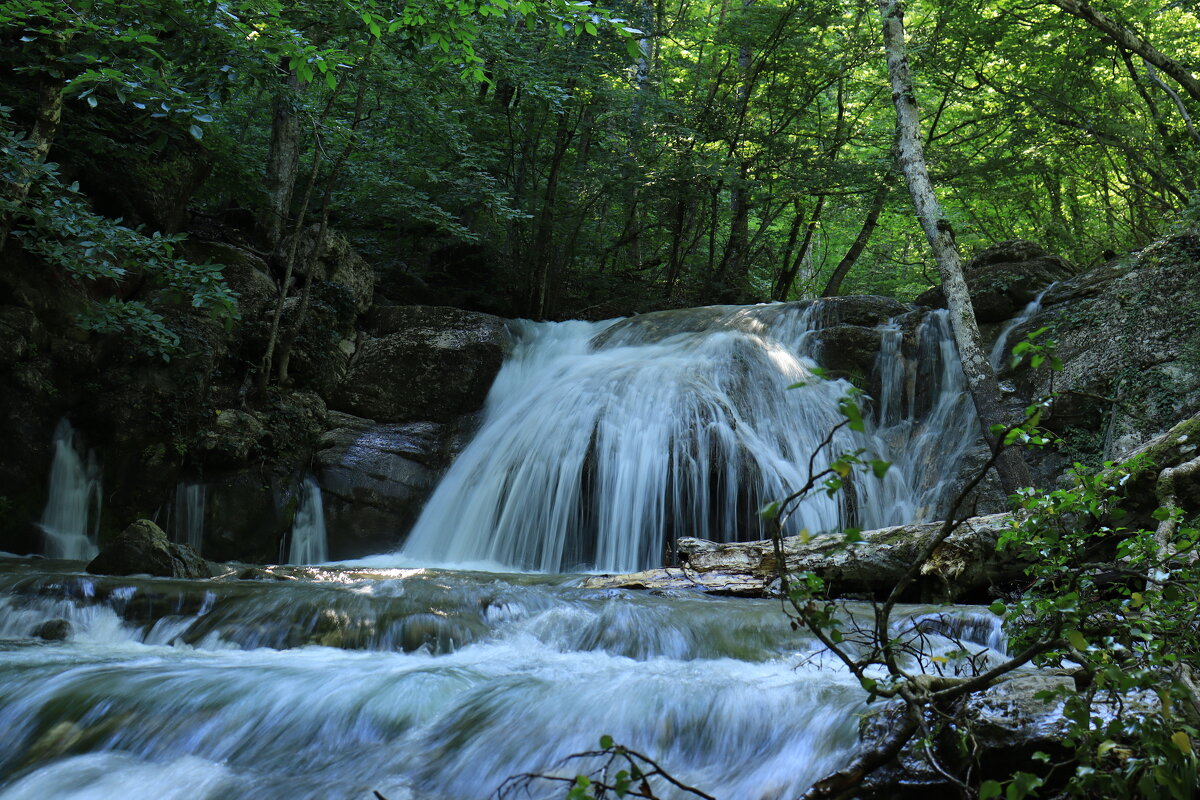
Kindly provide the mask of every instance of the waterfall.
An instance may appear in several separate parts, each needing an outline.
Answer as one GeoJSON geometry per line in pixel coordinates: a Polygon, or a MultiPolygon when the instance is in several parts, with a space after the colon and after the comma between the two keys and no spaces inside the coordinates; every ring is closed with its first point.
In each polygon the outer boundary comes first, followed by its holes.
{"type": "Polygon", "coordinates": [[[52,558],[90,560],[98,554],[97,539],[101,505],[101,474],[94,452],[88,451],[84,459],[75,447],[75,431],[65,418],[58,423],[53,437],[54,455],[50,475],[49,496],[39,524],[44,536],[45,554],[52,558]]]}
{"type": "MultiPolygon", "coordinates": [[[[809,457],[842,418],[838,404],[850,384],[815,377],[811,340],[820,303],[693,309],[644,315],[617,322],[518,323],[518,347],[501,370],[487,399],[483,427],[442,479],[399,557],[406,562],[488,563],[544,571],[578,570],[633,571],[662,563],[667,544],[682,535],[721,541],[763,537],[769,532],[756,512],[770,501],[780,499],[807,480],[809,457]]],[[[876,527],[913,521],[930,490],[910,470],[923,460],[889,445],[886,428],[854,432],[842,428],[815,461],[821,471],[836,454],[862,449],[866,458],[880,457],[896,463],[882,480],[856,474],[847,490],[832,496],[819,490],[803,501],[789,520],[789,532],[830,530],[845,526],[876,527]]],[[[920,437],[951,418],[961,402],[957,394],[905,438],[923,454],[934,447],[920,437]]],[[[933,325],[929,338],[946,335],[943,326],[933,325]]]]}
{"type": "Polygon", "coordinates": [[[949,490],[954,486],[959,463],[980,434],[979,423],[967,387],[951,332],[948,311],[938,310],[925,315],[916,330],[917,351],[913,361],[906,360],[901,349],[903,334],[895,319],[883,327],[881,348],[876,367],[881,389],[877,413],[878,434],[887,441],[887,459],[907,480],[914,503],[911,521],[939,519],[945,514],[949,490]]]}
{"type": "Polygon", "coordinates": [[[190,484],[182,482],[176,488],[171,529],[172,540],[177,543],[186,544],[199,554],[202,546],[206,497],[206,487],[202,484],[190,484]]]}
{"type": "Polygon", "coordinates": [[[1041,310],[1042,301],[1046,294],[1056,286],[1057,281],[1047,286],[1038,294],[1034,300],[1027,304],[1020,314],[1004,323],[999,332],[996,340],[989,355],[989,360],[993,369],[998,372],[1004,367],[1003,361],[1008,349],[1008,340],[1014,330],[1026,322],[1041,310]]]}
{"type": "Polygon", "coordinates": [[[325,521],[320,487],[312,477],[306,477],[301,485],[299,503],[293,523],[288,559],[288,563],[297,564],[313,564],[328,561],[325,521]]]}

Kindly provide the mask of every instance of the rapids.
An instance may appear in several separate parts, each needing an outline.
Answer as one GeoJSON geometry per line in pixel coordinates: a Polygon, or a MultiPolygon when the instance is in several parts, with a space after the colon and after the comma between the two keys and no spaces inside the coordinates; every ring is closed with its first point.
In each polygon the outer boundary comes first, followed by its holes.
{"type": "MultiPolygon", "coordinates": [[[[575,576],[335,568],[274,568],[278,581],[101,578],[73,572],[70,562],[0,561],[0,699],[0,799],[53,798],[370,798],[375,790],[391,800],[484,800],[513,773],[549,770],[571,753],[594,748],[602,733],[652,755],[682,779],[728,800],[788,799],[846,760],[854,745],[864,694],[846,673],[819,655],[813,639],[791,630],[777,602],[580,589],[575,576]],[[50,620],[68,620],[68,640],[45,643],[30,633],[50,620]]],[[[934,628],[955,632],[976,649],[1001,648],[997,618],[962,608],[934,628]]],[[[899,623],[927,625],[937,609],[913,607],[899,623]]],[[[545,786],[535,797],[562,797],[562,790],[545,786]]]]}

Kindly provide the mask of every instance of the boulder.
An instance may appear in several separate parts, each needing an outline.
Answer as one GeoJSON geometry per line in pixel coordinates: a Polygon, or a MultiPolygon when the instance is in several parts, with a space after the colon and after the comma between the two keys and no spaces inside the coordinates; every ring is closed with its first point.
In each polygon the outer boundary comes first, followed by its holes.
{"type": "Polygon", "coordinates": [[[87,565],[86,569],[90,574],[116,575],[146,574],[164,577],[187,578],[207,578],[212,576],[208,566],[189,546],[171,543],[165,533],[152,521],[143,519],[135,522],[129,526],[102,550],[100,554],[87,565]]]}
{"type": "Polygon", "coordinates": [[[238,306],[243,317],[266,313],[268,309],[273,308],[278,291],[267,264],[260,256],[236,245],[215,241],[189,239],[183,245],[183,254],[195,263],[212,263],[221,265],[223,275],[230,288],[238,294],[238,306]]]}
{"type": "Polygon", "coordinates": [[[217,410],[215,419],[212,424],[198,434],[197,440],[203,461],[214,466],[227,466],[245,463],[256,450],[266,434],[266,428],[262,416],[258,413],[236,409],[217,410]]]}
{"type": "Polygon", "coordinates": [[[1200,230],[1184,230],[1149,245],[1133,259],[1086,273],[1057,286],[1044,298],[1042,311],[1029,321],[1028,328],[1051,327],[1045,338],[1053,340],[1064,367],[1060,372],[1019,368],[1013,376],[1031,396],[1058,392],[1053,413],[1044,423],[1079,448],[1072,458],[1095,462],[1123,458],[1180,420],[1200,413],[1200,329],[1193,322],[1200,317],[1200,300],[1195,289],[1200,280],[1200,230]]]}
{"type": "MultiPolygon", "coordinates": [[[[1063,259],[1048,252],[1038,244],[1025,240],[1009,240],[992,245],[975,256],[963,269],[977,319],[980,323],[997,322],[1012,318],[1050,284],[1068,279],[1076,273],[1076,269],[1063,259]]],[[[939,285],[925,292],[916,299],[917,304],[944,309],[947,301],[939,285]]]]}
{"type": "MultiPolygon", "coordinates": [[[[824,579],[832,596],[886,596],[929,541],[939,533],[942,522],[898,526],[861,533],[861,541],[848,544],[841,533],[819,534],[804,538],[796,536],[784,538],[783,549],[788,573],[813,572],[824,579]]],[[[582,582],[588,588],[694,589],[710,593],[750,596],[772,596],[778,593],[778,568],[772,540],[724,544],[682,537],[676,545],[684,566],[624,575],[591,576],[582,582]]],[[[1010,522],[1007,513],[968,519],[939,546],[921,571],[921,577],[903,599],[909,602],[937,602],[985,599],[991,585],[1020,578],[1026,565],[996,551],[997,538],[1010,522]]]]}
{"type": "Polygon", "coordinates": [[[389,306],[375,309],[365,320],[367,332],[360,336],[341,387],[329,405],[332,409],[382,422],[397,423],[425,420],[445,423],[482,407],[495,376],[514,343],[504,320],[489,315],[442,307],[416,306],[389,306]]]}
{"type": "Polygon", "coordinates": [[[860,387],[867,385],[880,350],[881,334],[879,328],[845,324],[838,324],[824,328],[814,334],[814,339],[817,344],[816,359],[822,367],[832,372],[832,377],[846,378],[860,387]]]}
{"type": "Polygon", "coordinates": [[[46,641],[62,641],[68,639],[72,632],[72,627],[71,622],[65,619],[60,618],[45,621],[34,628],[31,635],[46,641]]]}
{"type": "Polygon", "coordinates": [[[350,558],[395,548],[415,522],[425,501],[433,490],[451,433],[451,426],[430,422],[399,424],[380,423],[338,412],[330,412],[330,422],[333,426],[321,439],[317,459],[326,515],[326,526],[331,558],[350,558]]]}

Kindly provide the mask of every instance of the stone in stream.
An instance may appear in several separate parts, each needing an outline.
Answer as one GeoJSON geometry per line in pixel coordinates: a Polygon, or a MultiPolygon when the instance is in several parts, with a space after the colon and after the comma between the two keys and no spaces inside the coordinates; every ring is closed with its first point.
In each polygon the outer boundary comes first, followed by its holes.
{"type": "Polygon", "coordinates": [[[108,545],[86,568],[90,574],[115,575],[148,574],[153,576],[183,578],[211,578],[211,571],[207,563],[188,546],[172,543],[161,529],[153,521],[142,519],[131,524],[108,545]]]}
{"type": "MultiPolygon", "coordinates": [[[[782,542],[788,573],[813,572],[824,579],[834,596],[885,596],[914,561],[923,547],[939,533],[942,523],[934,522],[890,527],[861,533],[861,541],[850,544],[838,533],[818,534],[805,538],[788,536],[782,542]]],[[[583,581],[584,588],[692,589],[715,594],[745,596],[772,596],[778,593],[778,573],[774,545],[770,540],[723,544],[689,538],[678,540],[678,552],[683,562],[682,568],[664,568],[623,575],[590,576],[583,581]]],[[[969,518],[940,545],[922,569],[912,595],[903,600],[933,602],[984,598],[991,585],[1020,577],[1026,565],[996,551],[996,541],[1011,519],[1007,514],[969,518]]]]}
{"type": "Polygon", "coordinates": [[[71,623],[65,619],[59,618],[46,621],[35,627],[31,633],[32,636],[48,641],[64,641],[70,637],[72,630],[71,623]]]}

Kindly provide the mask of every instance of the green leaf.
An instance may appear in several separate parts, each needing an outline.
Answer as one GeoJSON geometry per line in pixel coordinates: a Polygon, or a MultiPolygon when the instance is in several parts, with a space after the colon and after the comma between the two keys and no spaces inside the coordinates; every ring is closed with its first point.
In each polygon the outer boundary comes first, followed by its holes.
{"type": "Polygon", "coordinates": [[[998,600],[989,605],[989,611],[998,616],[1002,616],[1006,613],[1007,609],[1006,605],[1002,601],[998,600]]]}
{"type": "Polygon", "coordinates": [[[197,125],[194,124],[189,127],[189,132],[194,139],[199,140],[203,139],[203,130],[197,125]]]}
{"type": "Polygon", "coordinates": [[[891,463],[883,460],[872,460],[870,463],[873,473],[876,478],[881,479],[885,476],[891,465],[891,463]]]}
{"type": "Polygon", "coordinates": [[[1067,639],[1071,646],[1080,651],[1086,651],[1090,645],[1087,640],[1079,630],[1071,630],[1067,635],[1067,639]]]}
{"type": "Polygon", "coordinates": [[[607,750],[613,747],[614,742],[611,736],[606,734],[601,736],[599,741],[600,749],[607,750]]]}
{"type": "Polygon", "coordinates": [[[761,508],[758,513],[761,518],[770,520],[778,517],[781,505],[780,501],[772,501],[772,502],[761,508]]]}
{"type": "Polygon", "coordinates": [[[979,794],[980,800],[989,800],[1000,797],[1002,791],[1002,787],[1000,783],[994,780],[986,780],[980,785],[979,794]]]}

